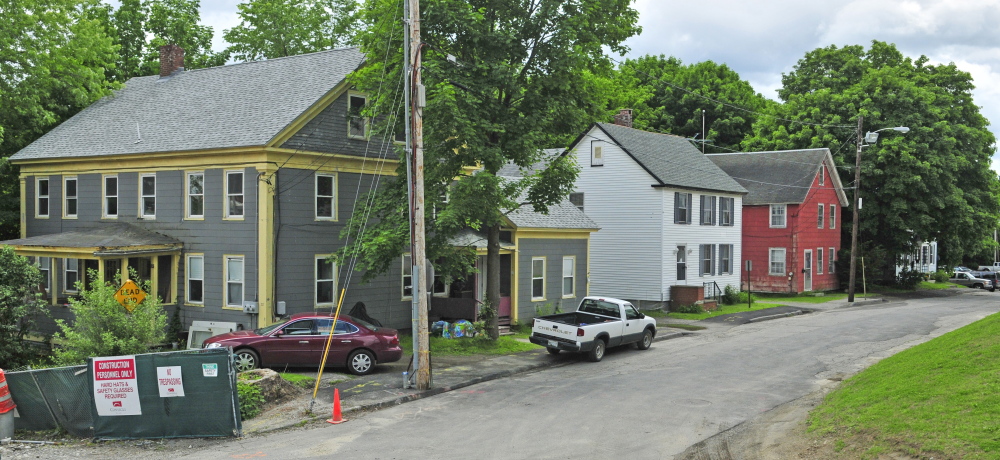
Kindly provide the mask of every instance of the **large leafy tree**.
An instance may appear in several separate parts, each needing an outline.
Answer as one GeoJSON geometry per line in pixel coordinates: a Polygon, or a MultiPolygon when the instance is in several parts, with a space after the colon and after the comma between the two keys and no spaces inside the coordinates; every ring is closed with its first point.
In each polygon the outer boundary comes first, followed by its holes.
{"type": "Polygon", "coordinates": [[[228,49],[234,60],[249,61],[289,56],[324,50],[351,43],[358,18],[358,4],[353,0],[251,0],[238,6],[241,24],[224,32],[224,37],[231,45],[228,49]]]}
{"type": "Polygon", "coordinates": [[[144,27],[146,32],[153,35],[147,46],[143,61],[140,65],[140,75],[155,75],[159,73],[159,50],[162,45],[176,44],[185,50],[185,69],[194,69],[219,66],[224,65],[228,58],[228,52],[215,53],[211,48],[214,33],[212,27],[199,25],[200,17],[200,0],[153,0],[148,3],[149,14],[144,27]]]}
{"type": "Polygon", "coordinates": [[[726,65],[708,61],[685,65],[676,57],[648,56],[627,60],[619,66],[615,79],[617,88],[634,88],[635,91],[623,93],[624,99],[612,99],[616,105],[633,108],[634,127],[692,138],[712,140],[704,147],[707,154],[738,150],[743,139],[751,134],[756,115],[774,103],[755,91],[752,86],[726,65]]]}
{"type": "MultiPolygon", "coordinates": [[[[974,87],[971,76],[953,64],[931,65],[923,55],[915,60],[901,54],[893,44],[875,41],[868,50],[861,46],[828,47],[810,51],[783,80],[783,88],[778,92],[782,103],[754,124],[754,135],[743,143],[745,150],[809,148],[827,147],[833,150],[844,185],[853,185],[858,116],[864,116],[864,131],[901,126],[910,127],[910,133],[883,132],[877,144],[863,148],[860,192],[863,203],[860,218],[861,255],[868,254],[870,263],[880,268],[882,277],[891,279],[897,258],[912,251],[916,242],[938,240],[943,262],[952,264],[992,244],[992,234],[1000,216],[1000,182],[989,166],[996,142],[970,93],[974,87]]],[[[843,227],[845,242],[850,238],[848,225],[843,227]]],[[[851,217],[850,210],[843,215],[846,223],[851,217]]]]}
{"type": "MultiPolygon", "coordinates": [[[[624,40],[638,32],[637,15],[629,0],[435,0],[422,2],[423,77],[427,90],[427,107],[423,110],[427,197],[426,207],[435,218],[428,222],[428,255],[432,260],[452,254],[468,258],[469,251],[448,249],[448,237],[466,226],[487,231],[487,306],[499,305],[499,237],[506,213],[526,205],[541,213],[568,195],[577,174],[576,165],[569,157],[546,157],[541,148],[564,147],[591,122],[606,115],[607,84],[613,65],[604,50],[625,53],[624,40]],[[511,163],[524,170],[524,178],[512,181],[498,175],[502,166],[511,163]],[[467,174],[469,168],[482,168],[476,174],[467,174]],[[447,188],[448,201],[439,200],[447,188]]],[[[381,84],[400,81],[402,63],[399,20],[402,3],[388,0],[370,0],[365,9],[367,22],[359,42],[369,58],[366,66],[354,77],[356,85],[370,94],[374,113],[398,115],[401,109],[394,93],[381,84]]],[[[387,269],[409,245],[405,216],[407,206],[405,176],[404,169],[372,198],[376,204],[366,234],[342,256],[356,255],[370,277],[387,269]]],[[[367,216],[357,212],[351,223],[348,239],[356,238],[367,216]]],[[[439,273],[462,264],[438,263],[439,273]]],[[[496,336],[496,323],[491,324],[491,335],[496,336]]]]}
{"type": "Polygon", "coordinates": [[[146,40],[144,26],[148,16],[148,4],[142,0],[122,0],[118,9],[113,13],[112,20],[117,37],[117,42],[120,46],[117,67],[117,80],[123,82],[133,77],[142,75],[140,68],[145,50],[146,40]]]}
{"type": "Polygon", "coordinates": [[[110,93],[116,86],[106,78],[106,69],[114,69],[116,52],[114,43],[99,19],[101,5],[95,0],[0,0],[0,122],[0,234],[0,240],[19,237],[19,203],[18,170],[5,161],[8,157],[94,101],[110,93]]]}

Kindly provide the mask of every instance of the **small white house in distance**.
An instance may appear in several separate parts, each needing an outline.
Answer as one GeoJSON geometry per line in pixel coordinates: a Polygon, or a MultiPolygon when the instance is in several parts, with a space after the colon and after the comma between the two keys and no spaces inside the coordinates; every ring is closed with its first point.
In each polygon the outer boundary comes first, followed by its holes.
{"type": "Polygon", "coordinates": [[[729,284],[739,289],[742,230],[741,214],[743,197],[747,192],[744,188],[707,158],[685,138],[633,129],[630,112],[624,110],[614,124],[596,122],[571,144],[570,154],[575,156],[581,169],[571,200],[603,229],[592,235],[590,253],[590,293],[630,300],[642,310],[669,306],[673,286],[699,286],[705,289],[705,298],[713,297],[729,284]]]}
{"type": "Polygon", "coordinates": [[[938,254],[936,241],[930,242],[920,242],[913,253],[903,255],[902,260],[896,268],[897,277],[904,269],[912,271],[917,271],[921,273],[933,273],[937,271],[937,266],[938,254]]]}

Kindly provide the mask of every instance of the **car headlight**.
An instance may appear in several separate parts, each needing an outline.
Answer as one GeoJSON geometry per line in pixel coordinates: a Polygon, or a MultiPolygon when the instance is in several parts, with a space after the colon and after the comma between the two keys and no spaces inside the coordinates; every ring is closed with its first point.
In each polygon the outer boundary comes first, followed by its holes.
{"type": "Polygon", "coordinates": [[[223,347],[223,345],[222,344],[218,342],[214,342],[206,345],[205,348],[216,348],[223,347]]]}

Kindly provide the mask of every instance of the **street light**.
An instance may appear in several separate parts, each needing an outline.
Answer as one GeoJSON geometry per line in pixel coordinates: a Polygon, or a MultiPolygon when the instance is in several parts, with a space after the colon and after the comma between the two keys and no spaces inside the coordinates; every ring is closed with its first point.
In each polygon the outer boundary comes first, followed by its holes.
{"type": "Polygon", "coordinates": [[[860,166],[862,149],[865,145],[862,141],[872,144],[876,143],[879,136],[878,133],[882,131],[889,130],[905,133],[909,131],[909,127],[899,127],[885,128],[866,133],[863,139],[861,134],[862,130],[863,117],[859,115],[858,124],[858,132],[854,189],[854,200],[852,234],[850,261],[850,267],[848,291],[848,303],[853,303],[855,296],[856,264],[856,258],[860,211],[859,206],[859,196],[861,172],[860,166]]]}

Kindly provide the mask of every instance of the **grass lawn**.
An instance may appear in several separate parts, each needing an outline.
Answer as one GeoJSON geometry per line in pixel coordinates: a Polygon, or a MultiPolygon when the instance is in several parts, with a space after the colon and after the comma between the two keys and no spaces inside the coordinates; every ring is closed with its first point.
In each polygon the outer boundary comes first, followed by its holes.
{"type": "Polygon", "coordinates": [[[754,302],[749,310],[746,304],[730,305],[721,306],[718,310],[694,314],[695,313],[683,313],[671,312],[666,315],[670,318],[693,320],[700,320],[715,316],[734,313],[766,309],[781,306],[780,304],[774,303],[754,302]]]}
{"type": "MultiPolygon", "coordinates": [[[[484,336],[480,336],[473,338],[464,337],[458,338],[446,338],[431,336],[429,340],[430,349],[433,354],[442,355],[474,355],[478,354],[493,355],[507,355],[542,348],[540,346],[525,342],[517,339],[527,339],[530,334],[530,328],[523,327],[513,335],[502,336],[496,341],[490,340],[484,336]]],[[[405,355],[412,355],[412,336],[401,334],[399,338],[405,355]]]]}
{"type": "Polygon", "coordinates": [[[780,304],[786,302],[813,303],[822,303],[834,300],[843,299],[847,297],[847,293],[829,292],[818,296],[812,293],[808,294],[792,295],[783,295],[753,294],[763,302],[780,304]]]}
{"type": "Polygon", "coordinates": [[[1000,314],[995,314],[968,326],[946,334],[885,359],[846,381],[809,415],[809,430],[834,443],[842,458],[888,458],[891,453],[900,452],[911,458],[960,459],[994,459],[1000,457],[1000,376],[1000,314]]]}

